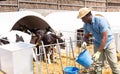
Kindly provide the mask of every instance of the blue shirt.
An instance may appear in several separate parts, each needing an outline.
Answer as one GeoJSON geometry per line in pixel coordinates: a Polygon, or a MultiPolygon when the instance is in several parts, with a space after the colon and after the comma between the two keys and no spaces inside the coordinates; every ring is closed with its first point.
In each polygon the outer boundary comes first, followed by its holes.
{"type": "Polygon", "coordinates": [[[99,47],[102,40],[102,34],[100,33],[107,31],[108,31],[108,38],[105,45],[104,49],[106,49],[109,44],[110,44],[114,37],[112,32],[110,28],[110,26],[107,21],[104,17],[97,16],[93,16],[91,24],[86,23],[88,24],[85,23],[84,26],[84,30],[85,34],[87,34],[92,33],[94,38],[94,41],[95,45],[99,47]]]}

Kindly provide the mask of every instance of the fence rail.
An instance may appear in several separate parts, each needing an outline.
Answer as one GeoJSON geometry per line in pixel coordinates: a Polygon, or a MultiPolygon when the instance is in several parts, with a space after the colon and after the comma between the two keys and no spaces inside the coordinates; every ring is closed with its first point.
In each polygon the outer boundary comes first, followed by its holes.
{"type": "MultiPolygon", "coordinates": [[[[37,58],[36,62],[34,62],[35,67],[34,72],[34,74],[61,74],[63,73],[63,69],[68,66],[73,66],[77,67],[81,69],[85,68],[83,67],[77,63],[75,61],[76,58],[81,51],[82,51],[81,48],[76,46],[76,43],[81,40],[73,41],[70,37],[70,40],[62,43],[58,43],[57,41],[57,44],[53,44],[47,45],[41,44],[43,45],[39,47],[40,49],[39,48],[40,53],[38,54],[36,49],[36,54],[35,54],[37,58]],[[45,50],[45,47],[52,46],[53,46],[53,45],[57,47],[55,47],[56,51],[57,52],[53,52],[55,58],[53,60],[54,62],[50,64],[47,64],[49,63],[45,60],[44,62],[42,56],[40,55],[46,54],[45,51],[42,50],[45,50]],[[61,49],[60,46],[60,44],[64,44],[66,45],[65,49],[61,49]]],[[[94,52],[90,51],[92,55],[92,53],[94,52]]],[[[43,57],[46,58],[48,57],[43,57]]]]}

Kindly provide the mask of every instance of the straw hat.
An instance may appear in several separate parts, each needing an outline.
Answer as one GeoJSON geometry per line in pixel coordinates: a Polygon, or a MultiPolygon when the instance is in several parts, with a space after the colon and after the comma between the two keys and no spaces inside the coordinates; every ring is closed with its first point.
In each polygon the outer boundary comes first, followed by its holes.
{"type": "Polygon", "coordinates": [[[102,14],[95,14],[95,16],[99,16],[104,17],[102,14]]]}
{"type": "Polygon", "coordinates": [[[82,18],[88,14],[92,9],[90,8],[81,8],[80,10],[79,8],[79,13],[77,17],[78,18],[82,18]]]}

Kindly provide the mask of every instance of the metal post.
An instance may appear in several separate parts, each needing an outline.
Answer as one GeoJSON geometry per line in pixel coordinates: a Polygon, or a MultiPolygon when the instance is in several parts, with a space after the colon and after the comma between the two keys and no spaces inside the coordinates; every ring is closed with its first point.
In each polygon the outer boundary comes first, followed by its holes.
{"type": "Polygon", "coordinates": [[[0,57],[0,71],[1,69],[1,55],[0,57]]]}
{"type": "Polygon", "coordinates": [[[63,67],[61,55],[60,47],[58,43],[59,43],[58,38],[57,41],[57,47],[60,59],[60,63],[63,71],[63,67]]]}
{"type": "MultiPolygon", "coordinates": [[[[70,46],[71,46],[73,59],[75,60],[74,51],[73,50],[73,46],[71,36],[70,39],[70,46]]],[[[74,62],[74,66],[76,67],[75,61],[74,62]]]]}
{"type": "Polygon", "coordinates": [[[58,0],[57,1],[57,6],[58,4],[57,9],[60,10],[60,2],[62,1],[58,0]]]}
{"type": "MultiPolygon", "coordinates": [[[[67,57],[69,57],[69,46],[68,42],[65,42],[65,48],[66,52],[65,50],[66,54],[65,52],[66,56],[67,57]]],[[[70,65],[69,64],[69,58],[67,58],[66,59],[66,66],[70,65]]]]}
{"type": "Polygon", "coordinates": [[[105,10],[107,13],[108,4],[108,0],[106,0],[106,10],[105,10]]]}
{"type": "Polygon", "coordinates": [[[84,0],[84,7],[86,7],[86,0],[84,0]]]}
{"type": "Polygon", "coordinates": [[[35,50],[36,62],[36,74],[39,74],[38,67],[39,69],[38,59],[37,48],[34,48],[35,50]]]}
{"type": "Polygon", "coordinates": [[[45,62],[46,62],[47,74],[50,74],[48,70],[48,66],[46,54],[45,47],[43,41],[41,41],[44,54],[45,62]]]}
{"type": "Polygon", "coordinates": [[[17,4],[18,8],[17,10],[18,12],[20,8],[19,4],[19,0],[17,0],[17,4]]]}
{"type": "Polygon", "coordinates": [[[40,62],[40,74],[42,74],[42,64],[43,56],[42,49],[43,51],[42,47],[39,46],[39,52],[40,50],[39,54],[40,58],[39,56],[40,62]]]}

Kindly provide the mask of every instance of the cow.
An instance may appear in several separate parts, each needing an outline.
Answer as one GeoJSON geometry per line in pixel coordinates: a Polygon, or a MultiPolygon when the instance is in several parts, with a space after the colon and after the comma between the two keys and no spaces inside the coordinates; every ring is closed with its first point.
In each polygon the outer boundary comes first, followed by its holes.
{"type": "Polygon", "coordinates": [[[1,35],[0,36],[0,41],[2,44],[6,44],[13,43],[21,41],[21,42],[30,43],[31,37],[32,36],[28,34],[20,31],[14,30],[7,32],[1,35]]]}
{"type": "MultiPolygon", "coordinates": [[[[21,42],[19,41],[27,43],[35,44],[35,46],[37,49],[38,52],[39,50],[39,45],[40,47],[42,43],[40,42],[43,41],[44,45],[54,44],[57,43],[56,39],[57,40],[58,38],[58,42],[62,42],[64,42],[61,38],[61,37],[56,35],[55,33],[51,32],[48,34],[49,29],[48,31],[48,29],[46,30],[35,29],[31,31],[31,34],[25,33],[21,31],[15,30],[13,30],[4,34],[0,36],[0,44],[9,44],[10,43],[21,42]]],[[[49,55],[50,55],[50,59],[49,59],[48,60],[48,63],[50,63],[50,60],[51,58],[53,61],[53,48],[55,45],[53,47],[49,46],[50,47],[45,47],[45,50],[48,58],[49,58],[49,55]]],[[[36,60],[35,54],[33,53],[34,60],[36,60]]],[[[60,46],[65,47],[65,45],[64,44],[60,44],[60,46]]]]}
{"type": "MultiPolygon", "coordinates": [[[[0,36],[0,45],[3,45],[13,43],[20,42],[24,42],[28,44],[29,44],[31,39],[32,39],[32,36],[30,34],[22,32],[23,31],[13,30],[8,32],[7,32],[1,35],[0,36]]],[[[36,57],[34,51],[33,54],[33,60],[36,60],[36,57]]]]}
{"type": "MultiPolygon", "coordinates": [[[[59,43],[62,43],[62,44],[60,44],[61,47],[65,48],[64,40],[61,38],[61,36],[58,36],[58,35],[57,36],[55,32],[53,33],[53,32],[48,32],[46,33],[46,31],[45,30],[38,30],[35,32],[35,34],[33,34],[33,37],[32,37],[33,39],[31,39],[31,43],[33,43],[37,45],[38,50],[37,51],[39,51],[39,47],[42,44],[41,42],[43,42],[44,45],[49,45],[49,46],[45,46],[45,53],[46,53],[46,55],[44,54],[47,57],[47,61],[49,65],[54,58],[53,55],[54,48],[56,46],[56,43],[57,43],[57,39],[59,43]],[[51,44],[54,44],[54,45],[51,45],[51,44]],[[63,42],[63,43],[62,42],[63,42]]],[[[45,60],[45,57],[43,59],[45,60]]]]}

